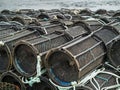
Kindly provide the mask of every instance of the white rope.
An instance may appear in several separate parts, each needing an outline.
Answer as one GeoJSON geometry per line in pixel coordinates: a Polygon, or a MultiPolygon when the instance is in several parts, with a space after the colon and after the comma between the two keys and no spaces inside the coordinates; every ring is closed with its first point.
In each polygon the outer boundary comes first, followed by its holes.
{"type": "Polygon", "coordinates": [[[22,81],[23,83],[28,84],[32,87],[33,84],[35,83],[39,83],[40,81],[40,79],[36,77],[31,77],[29,80],[27,79],[26,78],[24,82],[22,78],[22,81]]]}
{"type": "Polygon", "coordinates": [[[120,78],[120,76],[117,75],[113,73],[105,71],[104,71],[100,73],[109,74],[117,78],[120,78]]]}
{"type": "Polygon", "coordinates": [[[67,15],[71,17],[70,18],[69,20],[72,20],[73,16],[72,18],[72,15],[67,15]]]}
{"type": "Polygon", "coordinates": [[[74,86],[78,84],[76,81],[74,81],[70,83],[72,84],[70,85],[74,86]]]}
{"type": "Polygon", "coordinates": [[[48,33],[45,27],[42,27],[42,28],[45,32],[45,34],[49,34],[48,33]]]}
{"type": "Polygon", "coordinates": [[[120,87],[120,84],[116,85],[114,85],[107,87],[102,88],[101,90],[109,90],[113,89],[115,90],[117,89],[114,88],[119,88],[119,89],[116,90],[118,90],[120,90],[120,89],[119,87],[120,87]]]}
{"type": "Polygon", "coordinates": [[[116,90],[120,90],[120,86],[119,88],[118,86],[116,90]]]}
{"type": "Polygon", "coordinates": [[[93,82],[91,78],[90,81],[90,82],[96,90],[98,90],[98,89],[94,83],[93,82]]]}
{"type": "Polygon", "coordinates": [[[117,75],[113,73],[105,71],[104,71],[100,73],[109,74],[117,78],[116,81],[117,79],[117,83],[118,84],[107,87],[104,87],[100,90],[107,90],[115,88],[119,88],[118,90],[120,90],[120,86],[118,79],[120,79],[120,76],[117,75]]]}
{"type": "Polygon", "coordinates": [[[91,79],[93,78],[98,74],[105,70],[105,68],[101,68],[101,69],[96,70],[89,74],[83,79],[81,81],[79,84],[84,85],[91,79]]]}
{"type": "Polygon", "coordinates": [[[42,73],[41,72],[41,58],[39,54],[37,57],[37,62],[36,69],[37,73],[35,77],[30,77],[29,80],[25,78],[25,82],[24,80],[24,76],[22,79],[22,82],[26,84],[28,84],[32,87],[33,84],[35,83],[39,83],[40,82],[40,78],[38,77],[40,77],[42,73]]]}
{"type": "Polygon", "coordinates": [[[105,62],[106,65],[110,67],[119,72],[120,72],[119,70],[120,70],[119,66],[118,68],[116,68],[107,62],[105,62]]]}
{"type": "Polygon", "coordinates": [[[95,78],[92,79],[95,81],[95,82],[98,88],[98,90],[100,90],[100,86],[98,82],[97,82],[95,78]]]}
{"type": "Polygon", "coordinates": [[[65,26],[65,30],[68,30],[68,28],[65,24],[64,28],[65,26]]]}
{"type": "Polygon", "coordinates": [[[73,86],[73,90],[76,90],[75,86],[73,86]]]}
{"type": "Polygon", "coordinates": [[[93,78],[91,78],[90,81],[92,85],[93,85],[96,90],[103,90],[107,90],[115,88],[119,88],[119,89],[116,90],[120,90],[120,86],[118,79],[120,78],[120,76],[117,75],[113,73],[105,71],[101,71],[98,73],[108,74],[118,78],[116,79],[117,85],[113,85],[108,87],[104,87],[101,89],[100,88],[100,87],[97,81],[93,78]],[[98,87],[98,89],[94,83],[93,83],[92,79],[94,79],[94,80],[96,83],[98,87]]]}
{"type": "Polygon", "coordinates": [[[25,15],[26,18],[25,18],[27,21],[29,18],[31,23],[32,21],[34,19],[29,16],[25,15]]]}
{"type": "Polygon", "coordinates": [[[16,33],[11,33],[8,35],[14,36],[15,34],[16,33]]]}
{"type": "Polygon", "coordinates": [[[116,83],[119,84],[120,84],[119,81],[118,77],[117,79],[116,77],[116,83]]]}
{"type": "Polygon", "coordinates": [[[4,46],[4,42],[2,41],[0,41],[0,46],[4,46]]]}
{"type": "Polygon", "coordinates": [[[120,24],[120,22],[115,22],[117,23],[114,23],[110,26],[115,26],[119,24],[120,24]]]}
{"type": "Polygon", "coordinates": [[[63,15],[65,16],[69,16],[69,17],[70,22],[73,18],[72,15],[68,14],[63,15]]]}
{"type": "Polygon", "coordinates": [[[75,10],[72,12],[76,15],[78,15],[80,11],[76,10],[75,10]]]}
{"type": "Polygon", "coordinates": [[[90,79],[91,84],[93,85],[96,90],[100,90],[100,86],[99,85],[95,78],[90,79]],[[96,83],[96,85],[93,83],[92,79],[94,80],[95,83],[96,83]],[[97,85],[97,86],[96,86],[97,85]]]}
{"type": "Polygon", "coordinates": [[[53,15],[53,19],[58,19],[56,15],[53,15]]]}
{"type": "Polygon", "coordinates": [[[41,58],[39,54],[37,57],[37,66],[36,67],[37,73],[36,77],[42,76],[41,75],[41,58]]]}

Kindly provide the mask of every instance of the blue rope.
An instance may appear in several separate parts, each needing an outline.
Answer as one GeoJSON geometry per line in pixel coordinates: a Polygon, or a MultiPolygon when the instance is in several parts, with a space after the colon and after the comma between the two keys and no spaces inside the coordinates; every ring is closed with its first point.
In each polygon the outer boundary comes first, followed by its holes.
{"type": "Polygon", "coordinates": [[[46,18],[42,19],[45,21],[48,21],[48,19],[46,18]]]}
{"type": "Polygon", "coordinates": [[[104,80],[108,82],[108,79],[105,78],[100,76],[95,76],[98,78],[104,80]]]}

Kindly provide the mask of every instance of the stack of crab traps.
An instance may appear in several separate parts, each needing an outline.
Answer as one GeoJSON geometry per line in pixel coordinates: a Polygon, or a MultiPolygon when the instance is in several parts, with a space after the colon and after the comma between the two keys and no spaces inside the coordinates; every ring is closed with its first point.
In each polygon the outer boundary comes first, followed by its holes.
{"type": "Polygon", "coordinates": [[[120,30],[120,10],[114,11],[109,11],[102,9],[96,11],[92,11],[88,9],[67,9],[63,8],[61,9],[57,9],[47,10],[41,9],[37,10],[31,9],[21,9],[16,11],[4,10],[0,11],[0,90],[120,90],[120,30]]]}

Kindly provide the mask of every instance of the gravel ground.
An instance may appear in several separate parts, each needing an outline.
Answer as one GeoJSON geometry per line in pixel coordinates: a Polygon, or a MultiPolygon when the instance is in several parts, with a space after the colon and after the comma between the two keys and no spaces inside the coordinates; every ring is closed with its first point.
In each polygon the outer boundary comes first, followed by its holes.
{"type": "Polygon", "coordinates": [[[96,10],[101,8],[103,9],[112,10],[116,10],[120,9],[120,0],[0,0],[0,10],[7,9],[13,10],[18,9],[28,8],[37,9],[51,9],[55,8],[53,9],[57,8],[55,9],[66,8],[79,8],[77,9],[86,8],[90,8],[92,10],[96,10]]]}

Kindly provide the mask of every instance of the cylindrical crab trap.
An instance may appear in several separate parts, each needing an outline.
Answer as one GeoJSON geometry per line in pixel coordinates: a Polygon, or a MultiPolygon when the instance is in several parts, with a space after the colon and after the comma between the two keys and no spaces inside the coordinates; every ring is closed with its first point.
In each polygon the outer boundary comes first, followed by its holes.
{"type": "Polygon", "coordinates": [[[120,84],[119,81],[120,80],[116,77],[114,73],[113,74],[111,70],[105,70],[105,72],[104,70],[102,74],[102,72],[97,75],[93,78],[88,81],[90,82],[87,82],[85,86],[87,86],[91,88],[93,89],[91,90],[118,90],[116,89],[120,90],[118,89],[120,84]]]}
{"type": "Polygon", "coordinates": [[[103,36],[103,34],[99,34],[99,31],[98,34],[96,33],[97,36],[101,38],[104,42],[106,44],[108,53],[107,54],[108,60],[114,67],[119,68],[120,63],[119,58],[119,54],[120,56],[119,51],[119,36],[120,38],[119,34],[117,34],[118,33],[120,33],[120,28],[119,30],[120,26],[120,23],[116,23],[112,24],[112,25],[108,27],[109,26],[106,26],[106,30],[107,28],[113,30],[111,31],[116,32],[116,34],[115,34],[113,35],[112,33],[108,35],[105,34],[109,32],[105,31],[104,34],[103,36]],[[110,39],[110,38],[109,38],[110,35],[111,36],[111,40],[111,41],[106,40],[105,37],[110,39]],[[117,37],[115,36],[118,35],[117,37]]]}
{"type": "Polygon", "coordinates": [[[17,13],[27,15],[32,17],[33,15],[34,17],[34,13],[35,15],[38,11],[37,12],[33,9],[19,9],[19,10],[15,12],[17,13]]]}
{"type": "Polygon", "coordinates": [[[1,21],[8,22],[9,21],[5,15],[0,15],[0,23],[1,21]]]}
{"type": "Polygon", "coordinates": [[[95,14],[102,15],[107,15],[108,13],[108,11],[104,9],[98,9],[95,13],[95,14]]]}
{"type": "Polygon", "coordinates": [[[104,44],[98,39],[94,36],[88,36],[90,37],[85,37],[84,40],[82,40],[79,38],[78,38],[71,43],[66,46],[64,46],[61,48],[51,50],[47,55],[47,56],[45,64],[47,69],[49,73],[50,78],[56,83],[63,86],[67,86],[71,85],[72,80],[73,81],[77,81],[78,80],[94,68],[101,65],[104,57],[105,52],[104,48],[104,44]]]}
{"type": "Polygon", "coordinates": [[[5,29],[0,29],[0,39],[4,37],[13,33],[18,31],[20,30],[11,29],[13,28],[9,29],[11,28],[8,29],[4,28],[5,29]]]}
{"type": "MultiPolygon", "coordinates": [[[[14,60],[13,62],[16,69],[21,75],[28,77],[32,76],[36,74],[37,57],[39,54],[40,56],[43,61],[46,53],[46,51],[47,51],[51,49],[62,45],[79,36],[79,37],[83,37],[81,36],[90,33],[88,32],[88,28],[86,28],[83,24],[82,22],[81,24],[81,29],[78,25],[78,28],[77,26],[70,28],[62,33],[60,32],[56,32],[35,38],[25,41],[21,41],[16,44],[14,50],[14,60]],[[30,68],[31,66],[31,70],[30,68]]],[[[80,26],[80,23],[79,24],[80,26]]]]}
{"type": "Polygon", "coordinates": [[[116,11],[113,16],[114,17],[119,17],[120,15],[120,11],[116,11]]]}
{"type": "MultiPolygon", "coordinates": [[[[26,88],[22,81],[21,81],[20,77],[14,73],[12,72],[6,72],[2,74],[0,79],[1,82],[6,82],[6,83],[9,83],[14,85],[20,89],[15,89],[15,90],[26,90],[26,88]]],[[[8,89],[2,89],[2,90],[12,90],[12,89],[10,89],[10,87],[8,89]]],[[[1,89],[0,89],[1,90],[1,89]]],[[[14,90],[14,89],[13,90],[14,90]]]]}
{"type": "Polygon", "coordinates": [[[50,11],[48,12],[41,12],[37,17],[41,22],[41,20],[45,20],[58,19],[65,19],[64,13],[63,15],[62,13],[58,11],[56,12],[50,11]]]}
{"type": "MultiPolygon", "coordinates": [[[[57,20],[52,20],[54,21],[42,22],[41,26],[32,25],[28,25],[28,27],[26,28],[31,29],[40,29],[41,28],[44,32],[45,34],[49,34],[54,32],[57,31],[59,31],[64,30],[68,27],[61,22],[57,20]]],[[[40,23],[41,23],[41,22],[40,21],[40,23]]]]}
{"type": "Polygon", "coordinates": [[[0,38],[5,37],[5,36],[13,33],[21,30],[22,29],[22,25],[18,24],[20,23],[14,22],[8,22],[10,23],[5,22],[1,22],[0,25],[0,38]]]}
{"type": "Polygon", "coordinates": [[[56,31],[59,31],[67,29],[64,27],[66,26],[59,22],[56,24],[52,23],[49,25],[48,25],[41,27],[45,32],[47,34],[52,33],[56,31]]]}
{"type": "Polygon", "coordinates": [[[19,87],[13,84],[8,83],[4,82],[0,82],[0,90],[20,90],[19,87]]]}
{"type": "Polygon", "coordinates": [[[34,38],[40,36],[41,35],[39,31],[35,30],[30,31],[28,30],[22,30],[18,32],[17,32],[12,35],[9,35],[1,39],[1,41],[0,45],[1,43],[0,48],[0,61],[1,65],[0,69],[0,73],[4,72],[10,69],[11,68],[12,60],[12,50],[14,45],[17,41],[22,40],[28,39],[34,37],[34,38]]]}
{"type": "Polygon", "coordinates": [[[88,74],[84,79],[84,80],[88,79],[86,82],[82,81],[85,83],[79,84],[75,86],[72,88],[70,88],[70,90],[74,90],[73,88],[75,87],[75,90],[115,90],[119,90],[120,84],[119,79],[120,81],[120,77],[115,73],[113,69],[105,69],[105,67],[103,71],[94,72],[96,71],[91,72],[93,77],[92,78],[90,74],[88,74]]]}
{"type": "Polygon", "coordinates": [[[33,18],[26,15],[19,15],[17,16],[13,16],[11,20],[11,21],[15,21],[21,23],[23,25],[27,25],[31,23],[31,22],[35,22],[36,20],[36,18],[33,18]]]}
{"type": "Polygon", "coordinates": [[[89,9],[84,9],[82,10],[78,13],[82,16],[92,16],[93,12],[89,9]]]}
{"type": "Polygon", "coordinates": [[[89,20],[90,19],[84,21],[90,26],[90,27],[92,31],[95,31],[103,27],[106,23],[103,21],[99,19],[95,19],[89,20]]]}
{"type": "MultiPolygon", "coordinates": [[[[120,67],[120,57],[119,59],[120,55],[120,36],[114,40],[110,46],[108,50],[108,60],[116,69],[120,67]]],[[[114,23],[114,28],[118,30],[119,34],[120,32],[120,23],[116,23],[115,25],[114,23]]]]}
{"type": "Polygon", "coordinates": [[[120,64],[120,57],[119,59],[120,55],[120,38],[119,38],[115,40],[114,40],[108,51],[108,60],[111,64],[112,65],[117,69],[119,70],[120,64]]]}
{"type": "Polygon", "coordinates": [[[62,86],[67,86],[71,85],[71,83],[75,81],[79,81],[87,74],[91,71],[98,67],[99,66],[103,64],[103,61],[106,55],[107,50],[106,49],[109,45],[119,34],[112,26],[104,26],[103,28],[93,34],[87,36],[81,39],[81,38],[74,39],[73,41],[69,43],[62,47],[51,50],[50,50],[46,56],[45,63],[45,65],[50,77],[54,83],[55,83],[62,86]]]}
{"type": "Polygon", "coordinates": [[[8,29],[12,28],[17,30],[21,30],[23,27],[24,26],[20,23],[15,21],[10,21],[8,22],[0,22],[0,29],[8,29]]]}

